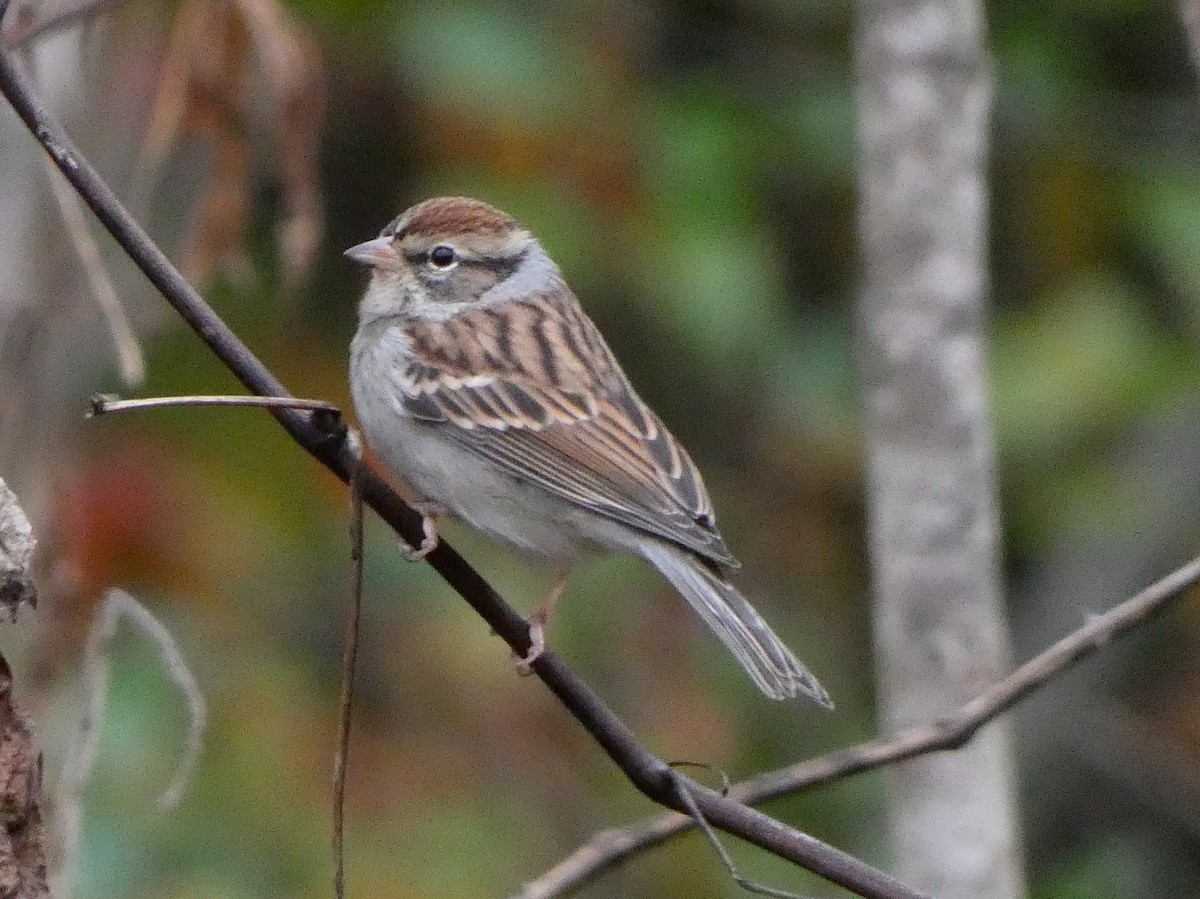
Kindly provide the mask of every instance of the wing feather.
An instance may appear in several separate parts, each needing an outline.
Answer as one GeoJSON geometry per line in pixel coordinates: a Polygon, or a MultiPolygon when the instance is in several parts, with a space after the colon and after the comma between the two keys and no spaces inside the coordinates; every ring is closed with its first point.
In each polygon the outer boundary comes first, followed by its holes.
{"type": "Polygon", "coordinates": [[[395,374],[407,411],[424,421],[443,423],[456,440],[517,478],[536,485],[595,512],[687,548],[720,567],[737,566],[716,529],[712,506],[698,471],[681,446],[633,390],[598,331],[574,301],[547,297],[535,302],[524,301],[471,309],[441,323],[425,321],[406,325],[406,336],[416,359],[395,374]],[[515,353],[520,346],[537,352],[515,353]]]}

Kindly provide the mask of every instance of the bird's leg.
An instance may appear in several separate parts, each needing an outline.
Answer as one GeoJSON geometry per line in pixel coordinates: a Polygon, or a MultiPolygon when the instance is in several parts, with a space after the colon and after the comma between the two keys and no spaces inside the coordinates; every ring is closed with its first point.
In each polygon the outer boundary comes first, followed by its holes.
{"type": "Polygon", "coordinates": [[[431,501],[419,501],[411,504],[413,509],[417,511],[422,517],[422,526],[423,536],[419,546],[414,547],[407,543],[403,537],[398,537],[398,543],[401,554],[407,559],[414,562],[422,560],[439,545],[439,538],[437,527],[438,520],[446,514],[446,509],[431,501]]]}
{"type": "Polygon", "coordinates": [[[545,629],[564,590],[571,571],[570,566],[557,572],[550,591],[542,605],[531,614],[528,620],[529,628],[530,647],[524,656],[517,657],[514,663],[518,673],[524,677],[532,673],[532,665],[546,649],[545,629]]]}

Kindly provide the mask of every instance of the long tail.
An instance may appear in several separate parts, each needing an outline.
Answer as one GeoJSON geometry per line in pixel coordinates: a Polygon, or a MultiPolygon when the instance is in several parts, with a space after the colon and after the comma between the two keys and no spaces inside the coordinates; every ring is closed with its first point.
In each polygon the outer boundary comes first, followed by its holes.
{"type": "Polygon", "coordinates": [[[788,699],[803,694],[823,706],[833,709],[833,704],[817,680],[783,643],[746,599],[689,552],[669,544],[648,542],[640,548],[643,555],[678,591],[738,660],[762,692],[773,699],[788,699]]]}

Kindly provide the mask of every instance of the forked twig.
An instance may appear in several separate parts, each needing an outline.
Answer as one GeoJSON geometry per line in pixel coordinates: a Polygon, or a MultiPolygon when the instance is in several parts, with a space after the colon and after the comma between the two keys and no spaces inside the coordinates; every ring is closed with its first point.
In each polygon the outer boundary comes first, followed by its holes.
{"type": "Polygon", "coordinates": [[[728,852],[704,817],[696,802],[689,785],[689,780],[676,772],[672,771],[675,788],[682,805],[687,809],[690,819],[701,831],[731,877],[738,885],[749,892],[772,897],[776,899],[802,899],[798,894],[780,889],[766,886],[752,881],[740,874],[728,852]]]}
{"type": "MultiPolygon", "coordinates": [[[[730,791],[731,798],[752,805],[930,752],[956,748],[966,743],[982,727],[1059,674],[1117,638],[1161,613],[1200,581],[1200,558],[1196,558],[1064,637],[992,687],[947,716],[928,724],[912,726],[888,738],[873,740],[812,759],[736,784],[730,791]]],[[[626,827],[609,829],[599,833],[537,879],[524,885],[513,899],[551,899],[565,895],[607,869],[694,826],[693,820],[678,814],[663,814],[626,827]]]]}

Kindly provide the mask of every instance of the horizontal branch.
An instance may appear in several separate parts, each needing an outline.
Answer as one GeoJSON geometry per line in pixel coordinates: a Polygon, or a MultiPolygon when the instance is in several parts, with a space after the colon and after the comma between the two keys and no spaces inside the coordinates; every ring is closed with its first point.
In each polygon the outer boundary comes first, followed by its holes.
{"type": "Polygon", "coordinates": [[[249,407],[303,410],[329,413],[335,422],[342,414],[336,405],[325,401],[290,397],[260,396],[196,395],[124,399],[108,394],[94,394],[89,401],[88,418],[125,411],[157,409],[171,407],[249,407]]]}
{"type": "MultiPolygon", "coordinates": [[[[888,738],[870,741],[812,759],[736,784],[729,791],[730,797],[752,805],[931,752],[958,748],[972,738],[978,730],[1058,675],[1135,628],[1162,613],[1200,581],[1200,558],[1196,558],[1062,638],[974,699],[937,721],[910,727],[888,738]]],[[[550,899],[562,896],[603,872],[636,854],[692,829],[696,825],[689,817],[669,813],[624,827],[601,831],[536,880],[525,885],[512,899],[550,899]]]]}
{"type": "MultiPolygon", "coordinates": [[[[8,51],[0,49],[0,89],[34,136],[120,245],[177,312],[242,383],[254,394],[284,397],[291,395],[192,287],[134,219],[37,98],[27,78],[8,51]]],[[[859,894],[880,899],[914,899],[921,894],[859,860],[755,810],[688,781],[694,801],[708,822],[859,894]]],[[[532,669],[640,791],[658,803],[680,811],[683,805],[677,791],[678,775],[639,743],[633,733],[571,669],[548,650],[533,663],[532,669]]],[[[529,650],[528,624],[448,543],[443,542],[425,559],[521,657],[529,650]]],[[[296,442],[345,482],[354,462],[346,441],[344,425],[331,426],[326,415],[270,406],[269,411],[296,442]]],[[[376,474],[362,471],[362,493],[364,501],[413,546],[422,538],[421,516],[402,501],[376,474]]]]}

